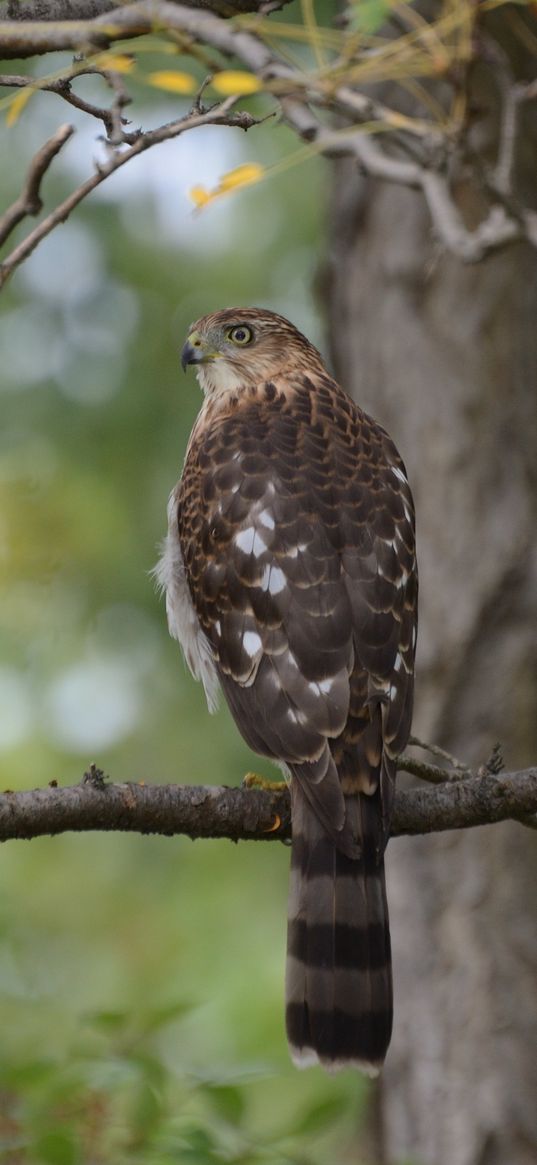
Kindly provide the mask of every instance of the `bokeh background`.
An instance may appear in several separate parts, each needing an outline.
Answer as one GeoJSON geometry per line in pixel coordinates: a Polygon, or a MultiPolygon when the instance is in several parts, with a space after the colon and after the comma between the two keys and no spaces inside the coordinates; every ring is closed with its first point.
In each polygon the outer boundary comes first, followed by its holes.
{"type": "MultiPolygon", "coordinates": [[[[116,781],[237,784],[248,769],[276,775],[244,746],[225,708],[209,719],[203,693],[187,674],[150,576],[165,529],[166,498],[179,475],[186,441],[200,402],[196,379],[180,372],[178,354],[190,322],[201,314],[231,304],[262,304],[288,315],[322,347],[324,334],[312,293],[323,252],[324,164],[315,157],[195,214],[187,192],[197,182],[213,188],[222,174],[243,161],[277,162],[297,148],[285,129],[268,123],[251,131],[205,128],[151,151],[108,180],[68,222],[52,234],[12,280],[0,304],[0,787],[15,789],[78,781],[92,760],[116,781]]],[[[300,1075],[288,1061],[283,1022],[283,983],[288,854],[284,846],[92,834],[4,844],[0,853],[0,1159],[11,1163],[190,1162],[355,1162],[367,1085],[351,1073],[329,1081],[318,1069],[300,1075]]],[[[78,131],[48,176],[43,190],[51,205],[87,175],[102,150],[98,125],[62,108],[57,96],[41,93],[15,130],[0,126],[0,202],[10,204],[31,154],[68,114],[78,131]]],[[[128,116],[147,127],[179,116],[182,101],[139,88],[128,116]]],[[[86,80],[77,91],[98,99],[104,95],[86,80]]]]}

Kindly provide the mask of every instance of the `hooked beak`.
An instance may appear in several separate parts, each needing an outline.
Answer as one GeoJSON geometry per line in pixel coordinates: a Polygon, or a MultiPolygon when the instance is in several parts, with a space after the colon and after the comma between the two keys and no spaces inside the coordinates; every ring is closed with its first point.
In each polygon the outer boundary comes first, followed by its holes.
{"type": "Polygon", "coordinates": [[[216,357],[217,353],[212,353],[207,351],[198,332],[194,331],[188,337],[181,351],[181,364],[184,372],[188,365],[197,365],[212,362],[216,357]]]}

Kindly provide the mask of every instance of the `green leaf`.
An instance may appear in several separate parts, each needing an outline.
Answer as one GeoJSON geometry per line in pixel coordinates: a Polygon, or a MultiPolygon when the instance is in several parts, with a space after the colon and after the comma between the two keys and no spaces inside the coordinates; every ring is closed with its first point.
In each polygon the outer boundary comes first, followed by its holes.
{"type": "Polygon", "coordinates": [[[388,0],[360,0],[353,7],[351,11],[352,15],[351,23],[353,28],[360,32],[369,35],[376,33],[386,20],[392,6],[388,0]]]}
{"type": "Polygon", "coordinates": [[[22,1088],[26,1090],[35,1086],[43,1084],[57,1072],[57,1064],[50,1060],[44,1059],[40,1060],[30,1060],[25,1063],[18,1063],[5,1069],[0,1078],[13,1088],[22,1088]]]}
{"type": "Polygon", "coordinates": [[[193,1165],[211,1165],[215,1162],[222,1160],[213,1137],[206,1129],[200,1126],[191,1126],[186,1133],[186,1144],[181,1148],[180,1160],[185,1163],[189,1162],[193,1165]]]}
{"type": "Polygon", "coordinates": [[[320,1132],[335,1122],[348,1107],[348,1101],[346,1097],[338,1096],[332,1096],[324,1100],[316,1102],[307,1108],[293,1130],[295,1136],[320,1132]]]}
{"type": "Polygon", "coordinates": [[[245,1100],[242,1090],[237,1086],[225,1084],[220,1085],[212,1084],[203,1085],[203,1089],[216,1112],[229,1123],[236,1127],[241,1126],[245,1110],[245,1100]]]}
{"type": "Polygon", "coordinates": [[[140,1145],[140,1141],[144,1141],[156,1131],[162,1118],[164,1106],[162,1097],[159,1092],[148,1083],[144,1082],[136,1090],[133,1098],[132,1121],[132,1129],[138,1149],[140,1145]]]}
{"type": "Polygon", "coordinates": [[[132,1018],[130,1012],[119,1010],[103,1010],[87,1013],[86,1017],[89,1023],[96,1028],[108,1033],[117,1033],[125,1031],[131,1022],[132,1018]]]}
{"type": "Polygon", "coordinates": [[[74,1134],[72,1130],[66,1128],[46,1131],[35,1142],[35,1151],[39,1160],[44,1165],[78,1165],[80,1158],[74,1134]]]}
{"type": "Polygon", "coordinates": [[[151,1009],[142,1016],[140,1026],[142,1034],[148,1034],[156,1031],[167,1024],[181,1018],[192,1010],[193,1005],[190,1001],[180,1000],[160,1007],[151,1009]]]}

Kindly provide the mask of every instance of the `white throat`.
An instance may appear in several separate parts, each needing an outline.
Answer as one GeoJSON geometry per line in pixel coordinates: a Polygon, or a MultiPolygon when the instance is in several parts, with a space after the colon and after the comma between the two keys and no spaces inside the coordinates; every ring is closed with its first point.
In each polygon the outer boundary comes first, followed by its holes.
{"type": "Polygon", "coordinates": [[[238,390],[239,388],[244,387],[245,377],[223,358],[218,358],[210,363],[198,365],[196,372],[200,386],[206,396],[219,395],[238,390]]]}

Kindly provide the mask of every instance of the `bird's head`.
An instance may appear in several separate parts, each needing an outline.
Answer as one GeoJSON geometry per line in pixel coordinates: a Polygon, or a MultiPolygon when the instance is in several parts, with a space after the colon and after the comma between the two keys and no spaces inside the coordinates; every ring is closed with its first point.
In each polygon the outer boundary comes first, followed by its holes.
{"type": "Polygon", "coordinates": [[[181,362],[184,370],[191,364],[196,366],[199,382],[204,392],[211,395],[234,391],[247,386],[259,384],[306,364],[311,367],[312,361],[323,370],[321,356],[304,336],[285,318],[268,310],[253,308],[229,308],[204,317],[192,325],[181,354],[181,362]]]}

